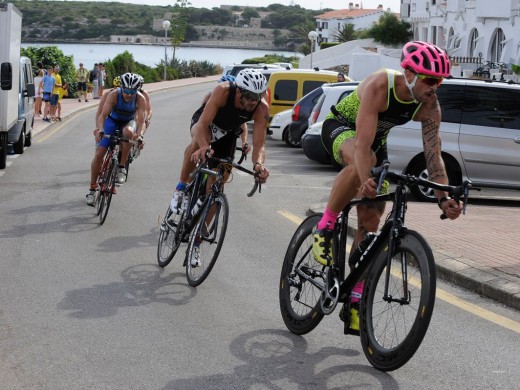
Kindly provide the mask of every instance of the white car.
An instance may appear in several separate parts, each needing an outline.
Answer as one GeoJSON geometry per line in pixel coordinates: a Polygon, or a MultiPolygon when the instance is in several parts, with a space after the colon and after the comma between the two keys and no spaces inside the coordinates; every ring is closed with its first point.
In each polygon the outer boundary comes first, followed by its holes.
{"type": "Polygon", "coordinates": [[[272,139],[284,141],[284,133],[288,131],[289,125],[292,121],[292,109],[288,109],[290,110],[283,111],[279,113],[274,116],[268,129],[273,133],[270,134],[272,139]]]}
{"type": "Polygon", "coordinates": [[[341,100],[350,94],[356,88],[359,82],[351,82],[331,83],[322,85],[323,93],[316,103],[309,117],[309,127],[317,122],[323,121],[330,112],[330,107],[337,104],[341,100]]]}

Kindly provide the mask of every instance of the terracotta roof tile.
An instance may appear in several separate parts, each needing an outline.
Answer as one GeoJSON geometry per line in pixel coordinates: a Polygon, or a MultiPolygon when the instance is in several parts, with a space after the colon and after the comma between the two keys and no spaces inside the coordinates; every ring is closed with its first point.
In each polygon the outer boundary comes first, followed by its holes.
{"type": "Polygon", "coordinates": [[[324,13],[315,17],[315,19],[343,19],[354,18],[368,15],[376,13],[383,13],[385,10],[377,9],[351,9],[353,10],[346,9],[341,10],[336,10],[324,13]]]}

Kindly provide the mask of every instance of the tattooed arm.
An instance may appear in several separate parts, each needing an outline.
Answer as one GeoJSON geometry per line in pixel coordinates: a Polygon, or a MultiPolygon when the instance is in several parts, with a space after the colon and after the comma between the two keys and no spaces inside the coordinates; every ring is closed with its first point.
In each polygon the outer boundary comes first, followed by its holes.
{"type": "MultiPolygon", "coordinates": [[[[423,147],[426,164],[430,180],[442,184],[449,184],[447,173],[441,152],[441,141],[439,129],[441,120],[441,108],[436,98],[431,101],[423,104],[420,110],[416,116],[416,120],[420,120],[422,124],[423,147]]],[[[439,201],[439,205],[443,211],[451,219],[456,219],[460,214],[461,209],[456,201],[452,199],[447,199],[448,194],[442,191],[435,190],[435,195],[439,201]]]]}

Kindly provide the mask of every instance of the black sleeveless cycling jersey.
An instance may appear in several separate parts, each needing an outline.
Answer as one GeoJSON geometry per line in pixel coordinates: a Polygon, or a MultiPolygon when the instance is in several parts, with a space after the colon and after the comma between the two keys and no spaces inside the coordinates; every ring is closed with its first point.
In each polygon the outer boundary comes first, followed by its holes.
{"type": "MultiPolygon", "coordinates": [[[[258,106],[259,102],[253,111],[249,112],[235,107],[235,96],[237,87],[235,83],[230,82],[230,86],[228,98],[225,106],[220,108],[210,126],[213,133],[213,139],[215,140],[220,138],[226,134],[231,132],[237,136],[242,132],[241,125],[251,120],[255,111],[258,106]]],[[[192,120],[192,125],[198,121],[205,107],[205,102],[194,114],[192,120]]]]}

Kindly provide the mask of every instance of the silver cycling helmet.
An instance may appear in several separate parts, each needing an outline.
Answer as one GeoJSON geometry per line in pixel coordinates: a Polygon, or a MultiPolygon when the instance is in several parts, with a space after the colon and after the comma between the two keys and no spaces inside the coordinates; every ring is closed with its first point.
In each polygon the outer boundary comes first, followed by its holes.
{"type": "Polygon", "coordinates": [[[139,88],[140,84],[140,76],[136,74],[132,73],[126,73],[121,76],[121,87],[124,89],[131,89],[136,90],[139,88]]]}
{"type": "Polygon", "coordinates": [[[237,87],[243,90],[251,92],[255,94],[263,94],[267,89],[267,80],[263,74],[256,70],[251,68],[247,68],[240,71],[237,75],[235,80],[237,87]]]}

